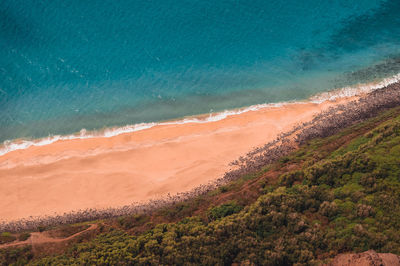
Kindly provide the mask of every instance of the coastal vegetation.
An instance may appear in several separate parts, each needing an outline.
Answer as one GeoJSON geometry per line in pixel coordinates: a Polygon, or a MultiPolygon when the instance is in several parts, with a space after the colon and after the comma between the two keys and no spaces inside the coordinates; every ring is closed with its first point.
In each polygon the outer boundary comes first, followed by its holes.
{"type": "Polygon", "coordinates": [[[4,232],[0,234],[0,244],[11,242],[15,240],[17,238],[10,233],[8,232],[4,232]]]}
{"type": "MultiPolygon", "coordinates": [[[[146,212],[95,221],[99,226],[96,236],[80,239],[80,243],[70,243],[63,253],[45,254],[36,253],[30,246],[0,249],[0,260],[5,264],[30,264],[34,265],[87,264],[105,265],[114,264],[164,265],[185,264],[228,265],[235,263],[270,265],[308,265],[324,263],[339,253],[360,252],[372,249],[378,252],[400,253],[400,107],[373,114],[370,119],[354,119],[351,113],[345,114],[357,122],[344,129],[324,130],[336,123],[331,123],[324,127],[317,123],[304,125],[295,142],[283,141],[285,149],[276,156],[277,160],[262,164],[263,157],[250,157],[258,160],[243,162],[240,170],[241,176],[205,193],[146,212]],[[324,129],[317,131],[317,127],[324,129]]],[[[360,111],[359,116],[367,117],[360,111]]]]}

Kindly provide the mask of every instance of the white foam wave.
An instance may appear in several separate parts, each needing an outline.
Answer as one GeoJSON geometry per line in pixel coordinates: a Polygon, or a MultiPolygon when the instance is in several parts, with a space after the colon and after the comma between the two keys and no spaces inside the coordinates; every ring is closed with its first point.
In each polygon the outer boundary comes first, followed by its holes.
{"type": "Polygon", "coordinates": [[[357,96],[358,95],[371,92],[375,90],[383,88],[389,85],[400,81],[400,73],[390,77],[382,80],[378,82],[374,82],[365,84],[357,84],[359,85],[345,87],[340,89],[322,93],[316,95],[310,98],[310,101],[314,103],[321,103],[325,101],[330,101],[335,100],[341,98],[357,96]]]}
{"type": "Polygon", "coordinates": [[[130,133],[151,128],[158,125],[171,125],[191,123],[204,123],[213,122],[225,119],[230,116],[237,115],[250,111],[255,111],[266,108],[279,107],[290,104],[297,103],[321,103],[334,100],[341,98],[356,96],[361,94],[370,92],[377,89],[383,88],[389,85],[400,81],[400,73],[389,78],[386,78],[378,82],[358,85],[349,87],[345,87],[337,90],[321,93],[312,97],[307,101],[293,102],[271,103],[260,104],[238,109],[225,111],[217,113],[212,113],[207,117],[203,118],[195,117],[191,117],[168,122],[152,123],[142,123],[131,125],[127,125],[122,127],[110,128],[100,131],[93,131],[89,132],[85,129],[83,129],[77,134],[63,136],[59,135],[51,136],[36,140],[30,140],[4,141],[3,145],[0,149],[0,157],[12,151],[24,149],[34,146],[42,146],[54,143],[55,142],[65,140],[82,139],[97,138],[102,137],[107,138],[126,133],[130,133]]]}

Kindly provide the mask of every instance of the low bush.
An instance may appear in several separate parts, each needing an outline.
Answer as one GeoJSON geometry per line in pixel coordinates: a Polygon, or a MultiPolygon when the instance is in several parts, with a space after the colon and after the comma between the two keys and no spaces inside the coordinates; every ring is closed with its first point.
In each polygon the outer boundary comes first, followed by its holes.
{"type": "Polygon", "coordinates": [[[222,205],[211,208],[208,212],[208,218],[211,220],[216,220],[233,214],[238,212],[242,210],[242,206],[238,205],[235,201],[233,201],[222,205]]]}
{"type": "Polygon", "coordinates": [[[0,234],[0,244],[2,244],[12,242],[16,240],[17,238],[15,236],[8,232],[4,232],[0,234]]]}

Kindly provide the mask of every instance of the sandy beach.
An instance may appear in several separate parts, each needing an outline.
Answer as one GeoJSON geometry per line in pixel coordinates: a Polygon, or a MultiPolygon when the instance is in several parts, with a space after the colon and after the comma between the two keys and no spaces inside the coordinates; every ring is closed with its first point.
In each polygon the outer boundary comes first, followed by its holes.
{"type": "Polygon", "coordinates": [[[319,104],[309,102],[288,104],[281,107],[270,107],[235,115],[213,122],[160,125],[148,129],[107,138],[100,138],[65,140],[42,146],[32,146],[26,149],[13,151],[0,157],[0,220],[5,221],[17,220],[34,216],[61,215],[68,212],[92,208],[100,209],[111,207],[118,207],[136,202],[144,203],[148,200],[187,191],[221,177],[230,168],[229,163],[256,147],[271,141],[280,133],[291,129],[296,124],[310,120],[314,115],[334,105],[347,102],[351,98],[342,98],[335,101],[329,101],[319,104]]]}

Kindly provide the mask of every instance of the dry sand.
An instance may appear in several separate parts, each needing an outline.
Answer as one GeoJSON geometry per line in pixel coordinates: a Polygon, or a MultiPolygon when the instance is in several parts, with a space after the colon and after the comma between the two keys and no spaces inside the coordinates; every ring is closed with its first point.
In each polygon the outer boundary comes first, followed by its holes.
{"type": "Polygon", "coordinates": [[[343,98],[334,102],[291,104],[280,107],[271,107],[231,116],[219,121],[204,123],[192,123],[156,126],[152,128],[107,138],[80,139],[59,141],[45,146],[32,146],[26,149],[13,151],[0,157],[0,221],[8,221],[35,216],[61,214],[79,209],[117,207],[160,197],[170,194],[187,191],[220,177],[230,168],[229,163],[254,148],[272,140],[281,132],[289,130],[298,123],[308,121],[317,113],[333,105],[350,100],[343,98]]]}

